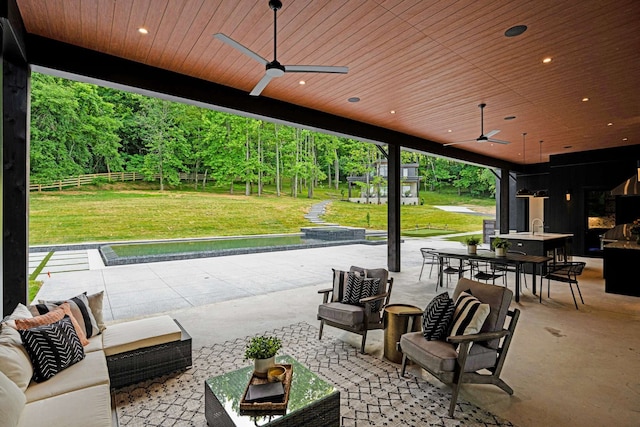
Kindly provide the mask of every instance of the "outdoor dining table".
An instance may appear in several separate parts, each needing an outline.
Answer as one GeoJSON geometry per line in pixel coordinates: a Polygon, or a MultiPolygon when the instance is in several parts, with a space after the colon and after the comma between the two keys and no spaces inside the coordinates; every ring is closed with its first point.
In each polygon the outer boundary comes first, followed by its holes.
{"type": "MultiPolygon", "coordinates": [[[[443,258],[450,258],[459,259],[461,267],[464,260],[477,260],[491,262],[497,264],[514,265],[516,282],[515,285],[515,300],[519,303],[520,295],[520,273],[523,265],[529,263],[533,265],[532,272],[532,291],[535,296],[537,292],[536,283],[537,272],[539,266],[542,275],[544,266],[553,259],[552,257],[535,255],[526,255],[507,252],[506,256],[496,256],[495,251],[479,251],[475,254],[469,254],[466,249],[439,249],[430,251],[437,256],[439,260],[439,270],[438,287],[442,287],[443,275],[443,258]]],[[[460,278],[464,273],[460,267],[460,278]]],[[[542,286],[542,279],[541,280],[541,288],[542,286]]]]}

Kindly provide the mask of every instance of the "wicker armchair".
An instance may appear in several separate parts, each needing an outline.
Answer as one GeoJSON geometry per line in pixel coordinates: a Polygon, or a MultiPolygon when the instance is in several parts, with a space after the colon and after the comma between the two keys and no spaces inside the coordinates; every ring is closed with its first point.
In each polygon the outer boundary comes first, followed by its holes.
{"type": "Polygon", "coordinates": [[[317,291],[323,295],[323,303],[319,305],[317,317],[320,322],[319,339],[322,338],[324,324],[358,334],[362,336],[362,340],[360,352],[364,354],[367,334],[368,330],[383,329],[383,309],[389,302],[393,284],[393,278],[389,278],[387,269],[368,269],[352,266],[350,272],[358,272],[369,278],[379,278],[380,282],[377,295],[359,299],[359,305],[341,303],[340,299],[333,301],[334,288],[317,291]]]}

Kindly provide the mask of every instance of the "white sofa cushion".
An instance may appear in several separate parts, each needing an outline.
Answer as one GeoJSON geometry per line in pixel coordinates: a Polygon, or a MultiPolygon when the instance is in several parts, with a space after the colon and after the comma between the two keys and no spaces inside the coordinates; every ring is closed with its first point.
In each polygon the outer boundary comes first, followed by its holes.
{"type": "MultiPolygon", "coordinates": [[[[110,388],[108,384],[103,384],[86,388],[27,403],[24,409],[18,427],[46,426],[67,427],[112,427],[112,419],[110,393],[110,388]]],[[[71,370],[77,370],[75,365],[71,370]]]]}
{"type": "Polygon", "coordinates": [[[3,319],[3,321],[19,319],[24,318],[29,318],[33,317],[31,313],[28,308],[24,305],[20,303],[19,303],[11,314],[3,319]]]}
{"type": "Polygon", "coordinates": [[[5,324],[0,324],[0,371],[6,375],[10,379],[24,392],[27,388],[33,375],[33,368],[29,357],[23,345],[18,331],[5,324]]]}
{"type": "Polygon", "coordinates": [[[15,427],[17,425],[26,403],[26,399],[24,394],[13,381],[1,372],[0,373],[0,425],[7,427],[15,427]]]}
{"type": "Polygon", "coordinates": [[[68,369],[63,370],[53,377],[45,382],[39,383],[32,382],[25,392],[28,403],[44,399],[93,386],[105,384],[109,386],[109,379],[108,370],[104,353],[99,351],[86,354],[85,358],[68,369]]]}
{"type": "Polygon", "coordinates": [[[103,343],[104,353],[109,356],[147,347],[181,340],[181,330],[169,315],[165,315],[153,317],[140,319],[111,325],[103,332],[103,343]]]}
{"type": "Polygon", "coordinates": [[[89,344],[84,347],[85,354],[86,353],[97,351],[102,351],[103,347],[102,334],[89,338],[89,344]]]}

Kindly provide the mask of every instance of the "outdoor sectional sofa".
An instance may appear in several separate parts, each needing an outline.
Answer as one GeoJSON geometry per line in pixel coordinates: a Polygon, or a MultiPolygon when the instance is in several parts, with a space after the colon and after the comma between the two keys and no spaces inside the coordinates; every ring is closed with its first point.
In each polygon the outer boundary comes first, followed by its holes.
{"type": "MultiPolygon", "coordinates": [[[[112,324],[106,328],[99,314],[99,333],[88,338],[82,348],[84,352],[82,359],[61,370],[48,379],[36,383],[35,378],[42,374],[39,363],[34,364],[27,338],[15,329],[18,319],[31,317],[34,309],[19,305],[11,315],[6,317],[0,325],[0,425],[5,426],[36,426],[40,425],[74,427],[110,427],[114,425],[111,404],[111,393],[113,389],[154,377],[190,367],[192,363],[191,338],[178,322],[167,315],[163,315],[112,324]]],[[[73,328],[69,315],[52,325],[60,328],[62,337],[67,329],[73,328]]],[[[49,336],[58,336],[53,332],[49,336]]]]}

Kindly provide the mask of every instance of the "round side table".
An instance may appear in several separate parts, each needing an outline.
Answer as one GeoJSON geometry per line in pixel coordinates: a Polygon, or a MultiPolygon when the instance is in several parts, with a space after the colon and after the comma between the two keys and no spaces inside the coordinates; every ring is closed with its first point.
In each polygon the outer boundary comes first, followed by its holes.
{"type": "Polygon", "coordinates": [[[421,323],[415,315],[422,314],[424,310],[415,306],[404,304],[390,304],[384,308],[384,357],[390,361],[396,363],[401,363],[403,354],[395,348],[400,340],[401,335],[409,331],[409,326],[411,326],[410,332],[421,331],[421,323]],[[412,325],[408,324],[412,321],[412,325]]]}

